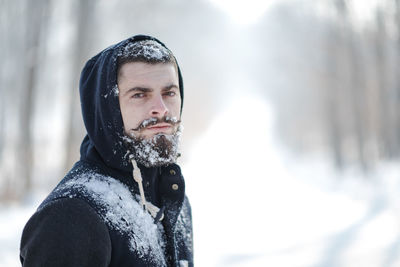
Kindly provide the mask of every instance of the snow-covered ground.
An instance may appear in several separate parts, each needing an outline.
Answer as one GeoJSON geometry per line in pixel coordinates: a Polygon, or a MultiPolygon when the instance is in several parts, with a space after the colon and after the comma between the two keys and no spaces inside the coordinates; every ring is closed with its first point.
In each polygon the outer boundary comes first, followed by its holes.
{"type": "MultiPolygon", "coordinates": [[[[340,174],[336,173],[323,157],[296,158],[280,148],[272,135],[273,115],[268,103],[255,96],[240,96],[231,100],[227,108],[214,120],[187,157],[187,163],[182,166],[193,211],[195,238],[195,266],[265,266],[286,267],[309,266],[317,267],[400,266],[400,168],[397,163],[382,163],[374,173],[365,178],[353,169],[340,174]]],[[[20,266],[18,260],[18,248],[22,228],[42,197],[42,195],[22,206],[0,207],[0,267],[20,266]]]]}
{"type": "Polygon", "coordinates": [[[26,201],[26,203],[22,205],[20,204],[14,204],[6,206],[0,206],[0,267],[12,267],[21,266],[19,262],[19,244],[23,227],[27,221],[33,213],[38,205],[39,205],[40,201],[44,196],[43,194],[36,194],[35,196],[26,201]]]}
{"type": "Polygon", "coordinates": [[[399,214],[400,167],[395,164],[383,164],[371,177],[365,177],[352,170],[338,175],[322,157],[306,158],[295,158],[278,146],[276,140],[272,135],[273,115],[268,103],[258,97],[241,95],[233,100],[215,120],[192,152],[184,171],[193,208],[195,239],[195,259],[198,266],[277,266],[281,267],[312,266],[350,266],[400,266],[400,218],[399,214]]]}

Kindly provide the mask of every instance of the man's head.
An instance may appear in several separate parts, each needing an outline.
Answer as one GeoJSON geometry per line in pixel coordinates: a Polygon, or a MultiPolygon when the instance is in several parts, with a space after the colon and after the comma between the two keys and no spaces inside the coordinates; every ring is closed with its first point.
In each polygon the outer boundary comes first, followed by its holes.
{"type": "Polygon", "coordinates": [[[136,160],[148,167],[168,164],[175,162],[178,155],[177,149],[180,133],[181,98],[177,65],[173,54],[166,48],[154,40],[144,40],[127,44],[118,55],[117,81],[119,92],[119,103],[127,142],[136,160]]]}

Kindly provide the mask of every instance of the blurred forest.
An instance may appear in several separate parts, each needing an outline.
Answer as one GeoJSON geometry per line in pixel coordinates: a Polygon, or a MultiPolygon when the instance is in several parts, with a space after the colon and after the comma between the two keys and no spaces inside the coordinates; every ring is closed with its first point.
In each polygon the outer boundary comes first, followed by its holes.
{"type": "MultiPolygon", "coordinates": [[[[132,35],[140,33],[154,35],[167,44],[175,54],[182,68],[185,85],[184,121],[185,125],[184,149],[188,150],[231,95],[249,91],[263,96],[274,106],[276,134],[279,141],[292,151],[301,155],[316,153],[328,154],[338,170],[355,165],[366,172],[372,171],[376,163],[383,160],[399,160],[400,151],[400,0],[381,0],[372,11],[372,16],[367,20],[359,21],[353,0],[308,0],[278,1],[255,23],[248,25],[234,23],[219,9],[206,0],[177,0],[161,1],[151,0],[121,1],[93,0],[80,1],[30,0],[0,0],[0,66],[0,201],[21,199],[34,188],[53,187],[79,157],[79,146],[85,132],[81,117],[78,93],[78,81],[81,68],[89,58],[108,46],[132,35]]],[[[244,138],[252,134],[245,130],[244,138]]]]}

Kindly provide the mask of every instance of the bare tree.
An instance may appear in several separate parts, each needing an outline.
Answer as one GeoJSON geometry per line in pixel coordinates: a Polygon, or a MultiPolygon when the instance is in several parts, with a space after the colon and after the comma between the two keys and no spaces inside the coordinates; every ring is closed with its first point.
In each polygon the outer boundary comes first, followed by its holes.
{"type": "Polygon", "coordinates": [[[400,156],[400,142],[399,138],[400,134],[400,108],[399,110],[400,104],[400,0],[395,0],[395,24],[397,31],[397,37],[395,42],[395,46],[396,64],[393,71],[395,79],[395,83],[393,87],[394,91],[393,95],[395,108],[394,111],[394,126],[395,124],[394,134],[392,138],[396,143],[395,144],[397,150],[395,156],[398,157],[400,156]]]}
{"type": "Polygon", "coordinates": [[[93,33],[95,29],[93,22],[95,18],[96,2],[91,0],[79,1],[75,2],[74,12],[77,16],[75,46],[73,56],[71,82],[69,100],[69,113],[66,146],[66,157],[64,169],[68,170],[79,157],[79,146],[85,131],[80,114],[80,105],[78,87],[79,75],[87,56],[88,56],[91,45],[92,45],[93,33]]]}
{"type": "Polygon", "coordinates": [[[374,35],[374,60],[376,63],[376,81],[377,86],[376,90],[378,95],[377,109],[375,111],[379,120],[377,121],[378,125],[378,143],[381,148],[382,157],[390,157],[394,155],[396,149],[391,143],[393,131],[391,130],[392,126],[392,120],[390,117],[390,89],[388,86],[388,71],[386,56],[386,39],[387,39],[384,19],[382,10],[378,9],[376,13],[376,23],[377,29],[374,35]]]}
{"type": "Polygon", "coordinates": [[[4,144],[5,130],[5,98],[4,93],[2,89],[0,89],[0,161],[2,160],[3,150],[4,144]]]}
{"type": "Polygon", "coordinates": [[[41,39],[47,18],[48,6],[49,5],[48,0],[42,0],[38,2],[27,1],[26,6],[26,36],[26,44],[24,57],[26,60],[25,76],[24,83],[22,90],[22,95],[20,104],[18,141],[18,159],[21,163],[21,168],[19,168],[19,176],[23,181],[21,189],[21,192],[14,192],[17,194],[23,194],[29,191],[32,187],[33,153],[32,130],[33,126],[34,104],[36,92],[36,88],[39,65],[39,51],[41,43],[41,39]]]}
{"type": "Polygon", "coordinates": [[[366,96],[365,71],[363,68],[363,59],[360,42],[352,27],[351,21],[348,9],[348,2],[345,0],[334,0],[333,3],[337,13],[337,25],[333,26],[327,37],[328,48],[327,52],[329,57],[326,61],[328,68],[333,76],[333,79],[328,80],[327,91],[327,106],[326,104],[329,127],[329,132],[334,159],[337,167],[342,168],[344,161],[343,142],[345,138],[352,137],[358,161],[362,169],[366,171],[369,165],[366,150],[366,138],[365,133],[367,121],[365,109],[366,107],[366,96]]]}
{"type": "MultiPolygon", "coordinates": [[[[0,70],[0,163],[2,160],[3,150],[4,146],[5,132],[5,106],[6,102],[5,100],[6,96],[5,92],[6,82],[5,83],[6,77],[6,70],[3,64],[0,70]]],[[[0,32],[3,36],[7,36],[7,31],[9,28],[7,24],[7,12],[4,11],[8,9],[7,1],[0,1],[0,5],[1,9],[0,14],[0,32]]],[[[0,42],[0,51],[5,51],[6,56],[8,51],[8,47],[4,42],[0,42]]],[[[6,61],[5,57],[3,60],[6,61]]]]}
{"type": "Polygon", "coordinates": [[[341,102],[343,87],[341,83],[340,70],[340,52],[341,54],[340,45],[341,38],[340,31],[335,27],[328,27],[326,41],[326,62],[329,63],[325,66],[327,75],[320,81],[321,87],[325,89],[325,96],[323,100],[326,104],[325,106],[326,110],[325,113],[327,117],[326,123],[327,131],[334,162],[336,168],[341,169],[344,167],[344,152],[342,148],[344,136],[343,122],[337,105],[341,102]]]}
{"type": "Polygon", "coordinates": [[[363,67],[364,65],[360,44],[353,35],[347,39],[348,43],[350,66],[352,70],[350,77],[349,91],[352,102],[352,110],[354,131],[356,138],[356,144],[359,163],[365,172],[369,167],[368,156],[366,152],[366,128],[367,122],[366,96],[365,71],[363,67]]]}

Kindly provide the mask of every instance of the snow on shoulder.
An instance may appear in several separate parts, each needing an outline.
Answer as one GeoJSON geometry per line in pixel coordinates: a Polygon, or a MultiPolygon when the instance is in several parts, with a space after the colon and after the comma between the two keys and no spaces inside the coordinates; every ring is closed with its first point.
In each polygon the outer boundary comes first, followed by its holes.
{"type": "Polygon", "coordinates": [[[130,249],[139,255],[140,257],[152,259],[158,266],[166,266],[164,255],[165,245],[162,238],[164,231],[160,223],[156,225],[150,215],[143,210],[138,201],[139,196],[134,196],[124,184],[110,177],[104,176],[97,173],[83,173],[75,179],[68,182],[58,188],[57,191],[63,191],[70,188],[78,194],[65,193],[64,196],[75,197],[79,194],[87,196],[95,202],[104,211],[100,214],[108,226],[108,227],[128,236],[130,243],[130,249]]]}

